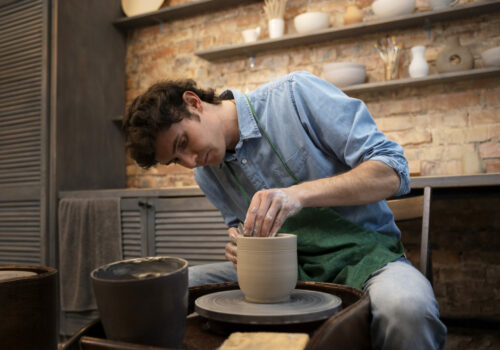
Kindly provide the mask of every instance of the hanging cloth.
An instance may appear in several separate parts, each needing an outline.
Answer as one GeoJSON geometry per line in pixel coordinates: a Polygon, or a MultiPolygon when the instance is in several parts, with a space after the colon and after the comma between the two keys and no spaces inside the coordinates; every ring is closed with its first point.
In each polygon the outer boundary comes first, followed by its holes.
{"type": "MultiPolygon", "coordinates": [[[[281,228],[279,232],[296,234],[297,238],[298,268],[298,280],[305,281],[328,282],[346,285],[361,289],[364,283],[371,274],[388,263],[404,256],[404,248],[400,240],[360,226],[346,219],[329,207],[305,207],[297,214],[287,219],[281,228]]],[[[245,96],[255,119],[260,130],[289,175],[298,183],[301,182],[287,165],[263,128],[249,99],[245,96]]],[[[250,198],[229,163],[226,163],[242,194],[250,205],[250,198]]]]}

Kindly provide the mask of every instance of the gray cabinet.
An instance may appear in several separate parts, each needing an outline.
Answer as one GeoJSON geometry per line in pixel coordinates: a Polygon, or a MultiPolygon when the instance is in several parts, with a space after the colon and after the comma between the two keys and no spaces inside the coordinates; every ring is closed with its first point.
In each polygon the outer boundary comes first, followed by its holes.
{"type": "Polygon", "coordinates": [[[192,197],[155,197],[121,198],[121,204],[122,246],[124,259],[142,256],[151,256],[166,255],[184,258],[192,265],[196,265],[221,261],[225,261],[224,252],[225,245],[228,241],[227,228],[220,213],[203,195],[192,197]]]}

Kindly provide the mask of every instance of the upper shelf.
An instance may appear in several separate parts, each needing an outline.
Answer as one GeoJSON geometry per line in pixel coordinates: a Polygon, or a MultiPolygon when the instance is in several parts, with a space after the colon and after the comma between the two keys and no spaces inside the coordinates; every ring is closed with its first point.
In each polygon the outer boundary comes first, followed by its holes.
{"type": "Polygon", "coordinates": [[[174,6],[166,7],[159,10],[136,16],[122,18],[112,22],[115,26],[121,29],[126,30],[137,28],[150,25],[156,25],[165,22],[198,15],[203,13],[216,11],[221,9],[235,7],[240,5],[254,3],[263,0],[201,0],[174,6]]]}
{"type": "Polygon", "coordinates": [[[410,78],[372,83],[360,84],[342,88],[342,91],[351,95],[352,94],[367,92],[390,90],[407,87],[425,86],[435,84],[455,82],[471,79],[491,78],[500,75],[500,67],[489,67],[487,68],[474,69],[456,72],[430,75],[425,77],[417,78],[410,78]]]}
{"type": "Polygon", "coordinates": [[[260,52],[291,47],[295,46],[320,43],[327,41],[377,32],[399,29],[416,26],[430,27],[431,23],[440,21],[451,20],[470,17],[493,12],[500,10],[500,0],[486,0],[478,3],[466,4],[446,9],[415,13],[409,15],[348,25],[338,28],[330,28],[312,33],[308,34],[302,34],[286,35],[277,39],[264,39],[256,42],[224,46],[217,48],[202,50],[195,52],[196,55],[207,60],[216,60],[233,56],[243,55],[251,57],[260,52]]]}

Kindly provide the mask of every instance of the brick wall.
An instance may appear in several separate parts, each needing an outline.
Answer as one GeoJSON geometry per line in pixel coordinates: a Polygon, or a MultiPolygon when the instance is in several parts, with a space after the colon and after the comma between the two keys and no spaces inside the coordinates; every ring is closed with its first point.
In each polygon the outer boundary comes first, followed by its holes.
{"type": "MultiPolygon", "coordinates": [[[[194,78],[202,87],[213,87],[219,92],[226,88],[233,88],[245,92],[282,75],[298,70],[306,70],[322,77],[323,63],[339,61],[353,61],[367,65],[368,82],[383,81],[383,64],[372,45],[387,34],[395,36],[405,47],[400,78],[408,77],[409,51],[414,44],[427,46],[426,59],[430,64],[430,74],[436,74],[435,61],[448,36],[459,35],[462,44],[473,52],[476,67],[484,67],[479,53],[489,48],[500,45],[500,12],[474,18],[433,24],[429,39],[424,28],[418,27],[386,33],[377,33],[323,43],[266,52],[257,55],[254,68],[250,68],[249,58],[241,57],[209,62],[195,56],[193,51],[242,43],[241,30],[258,26],[263,28],[262,38],[269,36],[261,2],[166,23],[162,32],[159,25],[131,31],[128,35],[126,65],[127,86],[126,93],[128,103],[137,95],[159,79],[194,78]]],[[[500,172],[500,86],[498,77],[478,80],[465,80],[461,82],[354,95],[365,101],[380,129],[403,146],[412,172],[424,175],[446,175],[500,172]]],[[[453,202],[436,200],[433,204],[431,233],[434,251],[435,289],[444,315],[459,316],[499,316],[500,312],[498,287],[500,278],[499,243],[498,198],[489,198],[479,200],[463,199],[453,202]]],[[[128,187],[179,187],[195,185],[192,171],[174,165],[143,171],[129,159],[127,167],[128,187]]],[[[346,1],[325,1],[315,0],[309,9],[327,11],[331,14],[331,26],[341,26],[346,1]]],[[[294,33],[293,17],[306,10],[307,0],[289,0],[286,15],[286,33],[294,33]]],[[[357,0],[365,13],[365,22],[373,18],[370,8],[371,0],[357,0]]],[[[405,240],[418,240],[419,225],[409,229],[405,240]]],[[[417,0],[417,12],[429,9],[426,0],[417,0]]],[[[170,0],[169,5],[189,2],[185,0],[170,0]]]]}
{"type": "MultiPolygon", "coordinates": [[[[465,195],[457,197],[441,196],[436,189],[431,207],[430,238],[432,253],[434,290],[440,306],[440,311],[443,316],[448,317],[484,318],[489,319],[500,317],[500,253],[500,218],[498,214],[498,208],[500,204],[498,193],[475,198],[465,195]]],[[[421,223],[418,219],[397,223],[403,234],[403,241],[409,258],[415,266],[419,266],[419,251],[421,223]]]]}
{"type": "MultiPolygon", "coordinates": [[[[232,58],[214,62],[208,62],[194,55],[194,51],[234,44],[242,42],[241,30],[260,25],[263,30],[262,37],[268,37],[266,20],[262,10],[263,2],[170,22],[164,24],[163,33],[158,25],[131,31],[128,36],[126,64],[127,86],[127,103],[157,80],[165,78],[194,78],[202,87],[213,87],[219,92],[226,88],[234,88],[244,92],[280,76],[296,70],[306,70],[322,77],[322,64],[337,61],[353,61],[367,65],[367,82],[383,81],[383,64],[372,44],[387,34],[395,36],[404,46],[401,78],[408,77],[408,66],[411,59],[410,48],[415,45],[426,45],[426,59],[430,64],[430,74],[436,73],[435,60],[449,36],[458,35],[462,44],[473,52],[476,67],[484,67],[480,53],[488,48],[500,45],[500,13],[463,20],[434,23],[428,39],[424,28],[419,27],[385,33],[381,32],[318,44],[265,52],[257,55],[254,68],[250,68],[249,59],[245,57],[232,58]]],[[[403,146],[412,172],[423,175],[469,174],[500,171],[500,86],[497,78],[467,80],[457,83],[352,95],[366,102],[380,129],[403,146]]],[[[144,172],[129,159],[127,169],[128,187],[174,187],[195,185],[191,171],[175,166],[159,168],[144,172]]],[[[342,26],[346,1],[324,1],[316,0],[309,5],[309,10],[328,11],[331,15],[331,26],[342,26]]],[[[293,17],[307,9],[307,2],[302,0],[289,0],[286,15],[286,33],[294,33],[293,17]]],[[[364,22],[373,19],[369,0],[357,0],[365,14],[364,22]]],[[[426,0],[417,0],[417,11],[423,11],[429,8],[426,0]]],[[[171,0],[169,5],[190,2],[185,0],[171,0]]]]}

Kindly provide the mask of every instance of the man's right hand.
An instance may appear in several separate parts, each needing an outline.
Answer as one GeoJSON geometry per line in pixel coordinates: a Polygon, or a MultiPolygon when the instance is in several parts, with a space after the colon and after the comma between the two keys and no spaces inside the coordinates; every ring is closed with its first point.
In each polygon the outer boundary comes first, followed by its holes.
{"type": "Polygon", "coordinates": [[[237,240],[238,232],[236,228],[232,227],[231,226],[228,230],[228,234],[230,238],[230,242],[226,244],[225,249],[225,255],[226,259],[232,262],[234,267],[237,268],[237,240]]]}

